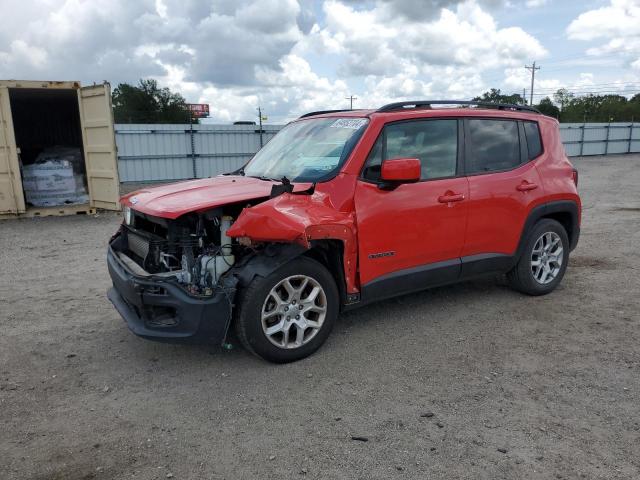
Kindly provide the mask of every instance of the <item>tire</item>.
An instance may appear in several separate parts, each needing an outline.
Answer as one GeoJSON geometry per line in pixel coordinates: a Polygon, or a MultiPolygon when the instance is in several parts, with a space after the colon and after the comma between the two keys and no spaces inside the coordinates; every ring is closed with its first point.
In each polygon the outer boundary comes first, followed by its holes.
{"type": "Polygon", "coordinates": [[[544,295],[553,291],[561,281],[566,270],[569,258],[569,239],[564,227],[557,221],[550,219],[542,219],[534,226],[527,239],[522,253],[515,267],[507,273],[507,278],[512,288],[523,293],[534,296],[544,295]],[[558,244],[562,251],[558,252],[558,244]]]}
{"type": "Polygon", "coordinates": [[[306,357],[314,353],[325,341],[329,335],[338,316],[340,299],[338,290],[332,275],[323,265],[312,259],[302,256],[291,261],[265,277],[256,276],[250,284],[239,293],[238,309],[235,319],[235,330],[240,341],[247,350],[268,361],[276,363],[292,362],[306,357]]]}

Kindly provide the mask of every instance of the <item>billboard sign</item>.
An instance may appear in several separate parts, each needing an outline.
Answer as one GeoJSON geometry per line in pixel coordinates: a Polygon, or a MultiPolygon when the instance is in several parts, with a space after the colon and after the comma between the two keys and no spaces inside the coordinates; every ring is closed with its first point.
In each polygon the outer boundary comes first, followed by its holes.
{"type": "Polygon", "coordinates": [[[187,104],[193,118],[205,118],[209,116],[209,104],[187,104]]]}

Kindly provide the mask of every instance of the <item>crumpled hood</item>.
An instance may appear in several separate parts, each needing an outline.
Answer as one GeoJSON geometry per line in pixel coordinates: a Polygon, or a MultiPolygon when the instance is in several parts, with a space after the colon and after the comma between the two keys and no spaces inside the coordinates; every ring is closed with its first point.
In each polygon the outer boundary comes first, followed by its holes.
{"type": "MultiPolygon", "coordinates": [[[[223,205],[258,199],[265,199],[269,197],[273,185],[279,183],[275,181],[266,181],[255,178],[235,175],[227,175],[210,178],[186,181],[138,190],[122,197],[121,204],[146,214],[164,218],[173,219],[190,212],[200,212],[223,205]]],[[[299,191],[309,188],[310,184],[294,184],[294,191],[299,191]]]]}

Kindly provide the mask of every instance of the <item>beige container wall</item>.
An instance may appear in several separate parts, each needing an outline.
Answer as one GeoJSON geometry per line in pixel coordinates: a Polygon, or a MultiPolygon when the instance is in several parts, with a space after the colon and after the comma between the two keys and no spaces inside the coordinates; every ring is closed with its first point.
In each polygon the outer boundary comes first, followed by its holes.
{"type": "MultiPolygon", "coordinates": [[[[12,81],[0,81],[0,216],[27,214],[35,210],[43,210],[43,214],[47,214],[46,209],[33,209],[25,206],[22,182],[20,176],[16,139],[10,97],[12,89],[39,89],[53,90],[57,89],[76,90],[82,133],[83,150],[90,201],[89,207],[118,210],[119,182],[117,167],[117,159],[111,102],[110,85],[107,83],[81,88],[79,82],[25,81],[12,81]]],[[[52,213],[60,209],[51,208],[52,213]]]]}
{"type": "Polygon", "coordinates": [[[0,85],[0,214],[14,214],[24,212],[25,208],[22,192],[22,186],[19,168],[10,104],[8,87],[0,85]]]}
{"type": "Polygon", "coordinates": [[[119,210],[119,183],[117,165],[117,159],[110,89],[108,84],[79,88],[78,93],[80,108],[85,161],[90,198],[92,207],[114,210],[119,210]]]}

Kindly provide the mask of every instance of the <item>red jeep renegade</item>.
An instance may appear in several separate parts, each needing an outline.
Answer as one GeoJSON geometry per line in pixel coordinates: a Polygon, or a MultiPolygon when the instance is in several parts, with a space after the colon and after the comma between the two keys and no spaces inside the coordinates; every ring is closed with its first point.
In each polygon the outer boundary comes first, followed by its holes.
{"type": "Polygon", "coordinates": [[[421,101],[390,104],[376,110],[313,112],[289,123],[238,172],[141,190],[123,197],[124,221],[108,248],[108,265],[113,284],[108,296],[135,335],[157,340],[224,342],[231,325],[245,348],[271,362],[290,362],[310,355],[326,340],[340,311],[401,294],[460,281],[485,274],[506,273],[512,287],[531,296],[552,292],[562,279],[580,231],[581,202],[577,192],[577,173],[564,153],[557,122],[526,106],[450,101],[421,101]]]}

